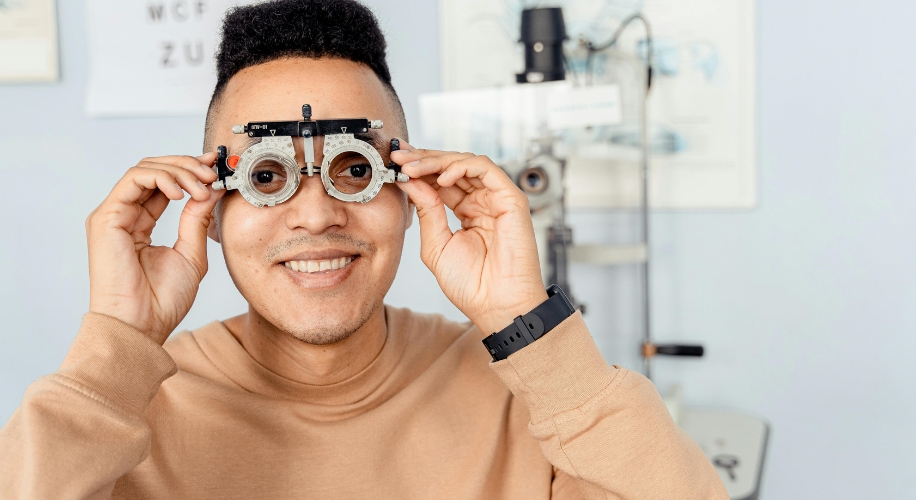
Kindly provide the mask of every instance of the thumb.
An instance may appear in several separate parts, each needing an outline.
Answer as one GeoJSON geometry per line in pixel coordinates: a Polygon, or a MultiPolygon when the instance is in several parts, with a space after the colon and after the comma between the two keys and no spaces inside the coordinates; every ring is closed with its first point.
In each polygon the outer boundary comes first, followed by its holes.
{"type": "Polygon", "coordinates": [[[216,203],[226,191],[214,191],[209,185],[210,198],[204,202],[191,199],[187,202],[180,216],[178,232],[178,239],[173,248],[181,255],[194,267],[199,279],[203,278],[207,271],[207,256],[206,249],[208,228],[212,221],[211,214],[216,203]]]}
{"type": "Polygon", "coordinates": [[[424,181],[420,179],[412,179],[407,183],[396,183],[407,194],[416,207],[419,222],[421,242],[421,258],[430,270],[435,270],[435,265],[452,236],[452,232],[448,225],[448,221],[444,203],[435,189],[424,181]]]}

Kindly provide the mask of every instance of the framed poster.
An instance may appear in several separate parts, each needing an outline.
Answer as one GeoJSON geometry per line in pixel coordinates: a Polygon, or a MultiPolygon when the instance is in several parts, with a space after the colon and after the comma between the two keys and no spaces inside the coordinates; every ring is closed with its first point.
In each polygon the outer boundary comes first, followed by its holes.
{"type": "Polygon", "coordinates": [[[56,81],[59,77],[58,47],[56,13],[54,0],[0,0],[0,83],[23,83],[56,81]]]}
{"type": "MultiPolygon", "coordinates": [[[[650,141],[653,151],[650,164],[650,204],[656,208],[683,209],[745,209],[755,207],[757,198],[756,97],[756,0],[556,0],[549,5],[562,7],[569,39],[566,49],[574,48],[580,36],[600,43],[610,38],[623,20],[635,13],[642,13],[651,24],[653,47],[653,80],[648,102],[650,141]]],[[[515,86],[515,74],[523,69],[523,56],[518,40],[521,10],[534,4],[517,0],[440,0],[442,86],[445,92],[515,86]]],[[[639,204],[638,171],[625,161],[603,162],[597,152],[592,158],[575,158],[568,171],[571,206],[627,207],[639,204]],[[615,187],[606,192],[595,189],[602,184],[615,187]]],[[[636,21],[627,28],[617,48],[644,64],[646,51],[645,29],[636,21]]],[[[599,55],[590,62],[592,74],[612,74],[621,60],[599,55]]],[[[618,143],[638,141],[637,131],[619,127],[615,137],[618,143]]],[[[570,67],[584,69],[585,61],[570,57],[570,67]]]]}

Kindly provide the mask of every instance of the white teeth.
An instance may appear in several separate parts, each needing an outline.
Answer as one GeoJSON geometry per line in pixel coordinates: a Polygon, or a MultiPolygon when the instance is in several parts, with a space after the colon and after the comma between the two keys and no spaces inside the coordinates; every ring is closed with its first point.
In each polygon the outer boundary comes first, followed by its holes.
{"type": "Polygon", "coordinates": [[[298,272],[309,273],[321,272],[331,270],[337,270],[343,268],[353,261],[352,257],[340,257],[342,258],[319,261],[290,261],[284,262],[285,267],[298,272]]]}

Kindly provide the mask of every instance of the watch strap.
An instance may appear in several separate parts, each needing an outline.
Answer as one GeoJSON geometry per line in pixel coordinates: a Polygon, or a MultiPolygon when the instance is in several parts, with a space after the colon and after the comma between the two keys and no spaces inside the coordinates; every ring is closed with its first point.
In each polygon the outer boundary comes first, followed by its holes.
{"type": "Polygon", "coordinates": [[[499,332],[494,333],[482,340],[495,362],[502,360],[540,338],[561,323],[575,312],[574,308],[558,285],[552,285],[547,289],[548,299],[525,315],[516,317],[514,322],[499,332]]]}

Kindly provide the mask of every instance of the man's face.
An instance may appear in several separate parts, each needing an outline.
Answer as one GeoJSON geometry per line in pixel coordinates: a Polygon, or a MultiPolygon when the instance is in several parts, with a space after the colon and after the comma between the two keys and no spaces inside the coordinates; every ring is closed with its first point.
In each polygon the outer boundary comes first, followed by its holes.
{"type": "MultiPolygon", "coordinates": [[[[395,276],[411,215],[405,193],[389,183],[367,204],[342,202],[326,194],[319,176],[302,177],[298,192],[289,200],[273,207],[256,208],[234,191],[221,200],[219,232],[226,263],[234,282],[256,313],[276,327],[310,344],[329,344],[343,339],[361,327],[380,306],[395,276]],[[315,267],[332,269],[307,272],[315,267]]],[[[344,118],[382,119],[384,123],[377,145],[384,160],[388,161],[387,143],[390,138],[407,136],[399,127],[395,105],[380,80],[369,68],[347,60],[294,58],[277,60],[245,69],[231,78],[211,119],[208,145],[226,145],[230,155],[240,155],[250,138],[230,133],[232,125],[258,121],[301,120],[301,105],[312,105],[313,119],[344,118]]],[[[322,138],[315,142],[316,166],[322,162],[322,138]]],[[[304,167],[301,139],[294,138],[299,164],[304,167]]]]}

